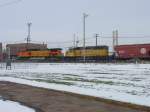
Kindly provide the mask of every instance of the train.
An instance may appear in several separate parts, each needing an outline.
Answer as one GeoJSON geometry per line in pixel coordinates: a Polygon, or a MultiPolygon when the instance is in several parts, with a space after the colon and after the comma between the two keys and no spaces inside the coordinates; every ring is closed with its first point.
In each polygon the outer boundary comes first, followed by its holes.
{"type": "Polygon", "coordinates": [[[40,60],[47,60],[57,62],[57,61],[70,62],[84,62],[82,61],[91,62],[106,62],[122,60],[128,60],[137,59],[146,60],[150,60],[150,44],[134,44],[130,45],[119,45],[114,47],[115,52],[110,55],[109,52],[109,47],[107,46],[95,46],[79,47],[69,48],[64,54],[62,48],[58,48],[42,50],[32,50],[32,49],[25,51],[21,51],[17,53],[17,59],[20,60],[40,60]]]}

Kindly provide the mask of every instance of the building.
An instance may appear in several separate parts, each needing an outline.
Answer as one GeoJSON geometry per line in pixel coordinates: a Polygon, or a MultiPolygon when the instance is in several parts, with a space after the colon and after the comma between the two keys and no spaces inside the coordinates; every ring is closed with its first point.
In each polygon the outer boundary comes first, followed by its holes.
{"type": "Polygon", "coordinates": [[[3,55],[2,48],[2,43],[0,43],[0,61],[4,60],[3,59],[3,55]]]}
{"type": "Polygon", "coordinates": [[[42,50],[47,49],[47,44],[42,44],[30,43],[26,44],[28,43],[20,43],[18,44],[7,44],[6,47],[7,48],[11,49],[10,50],[10,56],[12,57],[16,57],[18,52],[23,51],[35,49],[33,50],[42,50]]]}

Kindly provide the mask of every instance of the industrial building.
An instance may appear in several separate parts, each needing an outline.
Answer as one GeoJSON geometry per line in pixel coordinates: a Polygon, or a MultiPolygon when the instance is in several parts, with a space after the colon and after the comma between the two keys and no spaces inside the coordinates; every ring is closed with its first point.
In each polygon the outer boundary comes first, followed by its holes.
{"type": "Polygon", "coordinates": [[[2,47],[2,43],[0,43],[0,61],[4,60],[3,59],[2,47]]]}
{"type": "Polygon", "coordinates": [[[35,50],[42,50],[47,49],[47,44],[43,44],[31,43],[21,43],[17,44],[8,44],[7,43],[6,48],[9,48],[10,52],[10,54],[11,58],[16,57],[18,52],[23,51],[34,49],[35,50]]]}

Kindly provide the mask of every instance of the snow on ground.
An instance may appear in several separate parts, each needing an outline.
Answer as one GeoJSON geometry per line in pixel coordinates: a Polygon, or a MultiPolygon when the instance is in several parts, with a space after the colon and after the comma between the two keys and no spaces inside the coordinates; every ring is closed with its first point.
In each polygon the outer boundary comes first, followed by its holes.
{"type": "Polygon", "coordinates": [[[61,63],[15,63],[13,64],[12,65],[12,70],[5,70],[4,65],[1,65],[0,74],[0,80],[8,81],[35,86],[46,88],[59,90],[88,95],[110,99],[142,105],[150,106],[150,64],[89,64],[61,63]]]}
{"type": "Polygon", "coordinates": [[[34,110],[21,105],[20,104],[15,102],[9,101],[0,100],[0,112],[36,112],[34,110]]]}

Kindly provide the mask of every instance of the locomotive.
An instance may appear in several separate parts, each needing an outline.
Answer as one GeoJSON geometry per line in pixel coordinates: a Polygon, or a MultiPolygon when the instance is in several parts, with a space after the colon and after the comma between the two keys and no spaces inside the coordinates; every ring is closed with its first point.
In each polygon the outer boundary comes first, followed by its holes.
{"type": "Polygon", "coordinates": [[[30,49],[30,50],[18,52],[17,55],[18,60],[30,60],[28,59],[33,60],[45,60],[56,61],[61,60],[61,59],[63,56],[62,49],[60,48],[55,48],[53,49],[39,50],[30,49]]]}
{"type": "Polygon", "coordinates": [[[61,48],[57,48],[44,50],[31,50],[31,49],[26,51],[22,51],[17,53],[17,59],[20,60],[41,60],[58,61],[72,62],[76,61],[80,62],[84,60],[84,61],[89,62],[104,61],[108,60],[109,55],[107,54],[109,54],[109,50],[108,46],[88,46],[84,48],[83,47],[79,47],[71,48],[70,49],[66,51],[65,56],[62,52],[62,49],[61,48]]]}
{"type": "Polygon", "coordinates": [[[87,61],[100,61],[104,60],[103,61],[108,59],[109,49],[108,51],[108,46],[88,46],[84,48],[82,47],[71,48],[66,52],[65,56],[65,60],[68,61],[84,61],[82,60],[87,61]]]}

